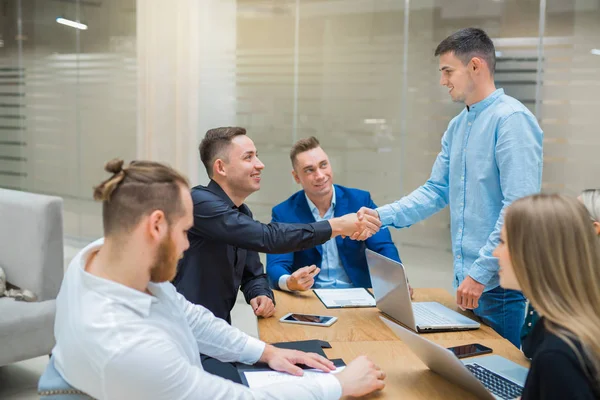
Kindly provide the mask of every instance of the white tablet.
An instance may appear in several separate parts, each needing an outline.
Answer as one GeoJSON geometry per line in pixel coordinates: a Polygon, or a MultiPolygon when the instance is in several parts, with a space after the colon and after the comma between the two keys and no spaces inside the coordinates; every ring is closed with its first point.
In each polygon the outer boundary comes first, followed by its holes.
{"type": "Polygon", "coordinates": [[[279,322],[311,325],[318,326],[330,326],[337,321],[337,317],[329,316],[324,316],[314,315],[295,313],[288,313],[281,318],[279,322]]]}

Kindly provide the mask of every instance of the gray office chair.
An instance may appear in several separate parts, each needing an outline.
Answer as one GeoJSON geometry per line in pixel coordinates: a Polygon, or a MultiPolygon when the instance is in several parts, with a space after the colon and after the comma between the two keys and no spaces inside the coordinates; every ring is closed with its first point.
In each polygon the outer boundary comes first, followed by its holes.
{"type": "Polygon", "coordinates": [[[47,367],[40,379],[38,385],[38,393],[40,396],[41,400],[89,400],[94,398],[79,390],[74,388],[67,383],[56,369],[55,366],[53,357],[51,357],[47,367]]]}
{"type": "Polygon", "coordinates": [[[49,354],[55,344],[54,334],[55,302],[64,275],[63,236],[63,202],[61,198],[5,189],[0,188],[0,266],[4,270],[6,281],[17,287],[32,292],[31,300],[37,295],[37,301],[28,302],[14,300],[19,297],[18,291],[9,289],[6,293],[12,297],[0,297],[0,366],[49,354]]]}

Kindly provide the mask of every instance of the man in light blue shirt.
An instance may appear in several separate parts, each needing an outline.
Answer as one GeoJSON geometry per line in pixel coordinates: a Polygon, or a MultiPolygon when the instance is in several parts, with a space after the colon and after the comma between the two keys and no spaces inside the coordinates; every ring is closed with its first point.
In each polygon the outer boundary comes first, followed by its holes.
{"type": "Polygon", "coordinates": [[[455,33],[441,42],[435,52],[439,59],[441,75],[440,84],[448,88],[453,101],[465,103],[466,108],[451,121],[441,141],[442,148],[434,164],[430,178],[425,184],[396,202],[373,210],[363,209],[360,213],[378,214],[384,226],[408,227],[434,214],[449,205],[451,214],[451,236],[454,259],[454,285],[457,290],[457,304],[464,309],[470,309],[504,337],[519,347],[519,333],[524,317],[525,300],[521,293],[499,287],[498,261],[491,255],[499,241],[504,209],[516,199],[539,192],[541,186],[543,134],[536,119],[524,105],[494,86],[495,46],[483,30],[468,27],[455,33]]]}

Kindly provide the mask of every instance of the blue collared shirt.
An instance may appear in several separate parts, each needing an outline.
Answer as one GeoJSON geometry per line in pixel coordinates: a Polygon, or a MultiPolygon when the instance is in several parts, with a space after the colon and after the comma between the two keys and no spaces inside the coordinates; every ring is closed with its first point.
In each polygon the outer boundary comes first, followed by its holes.
{"type": "Polygon", "coordinates": [[[499,283],[497,259],[491,255],[499,241],[505,208],[517,199],[540,191],[543,161],[542,156],[543,133],[534,115],[519,101],[504,94],[503,89],[498,89],[485,99],[465,109],[451,121],[442,139],[442,148],[435,161],[430,178],[425,184],[400,200],[377,209],[383,225],[404,228],[425,219],[449,205],[451,214],[451,237],[454,260],[454,288],[458,287],[467,275],[486,286],[486,291],[497,287],[499,283]]]}
{"type": "MultiPolygon", "coordinates": [[[[325,242],[322,246],[322,261],[319,274],[315,275],[315,281],[314,288],[348,288],[353,287],[352,283],[345,270],[341,262],[335,238],[325,242]]],[[[336,197],[335,188],[332,188],[333,194],[330,208],[329,208],[322,218],[317,207],[305,194],[308,205],[316,222],[328,220],[334,217],[334,212],[336,204],[336,197]]]]}

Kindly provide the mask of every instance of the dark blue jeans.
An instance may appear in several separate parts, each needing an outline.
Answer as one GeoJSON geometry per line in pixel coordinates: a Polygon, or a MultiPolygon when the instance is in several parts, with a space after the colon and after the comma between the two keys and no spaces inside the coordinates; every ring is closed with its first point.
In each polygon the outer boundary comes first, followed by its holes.
{"type": "Polygon", "coordinates": [[[520,348],[520,334],[524,322],[526,302],[525,298],[521,292],[502,288],[499,286],[487,292],[484,292],[479,301],[479,306],[472,311],[485,322],[484,323],[492,327],[495,331],[508,340],[518,348],[520,348]]]}

